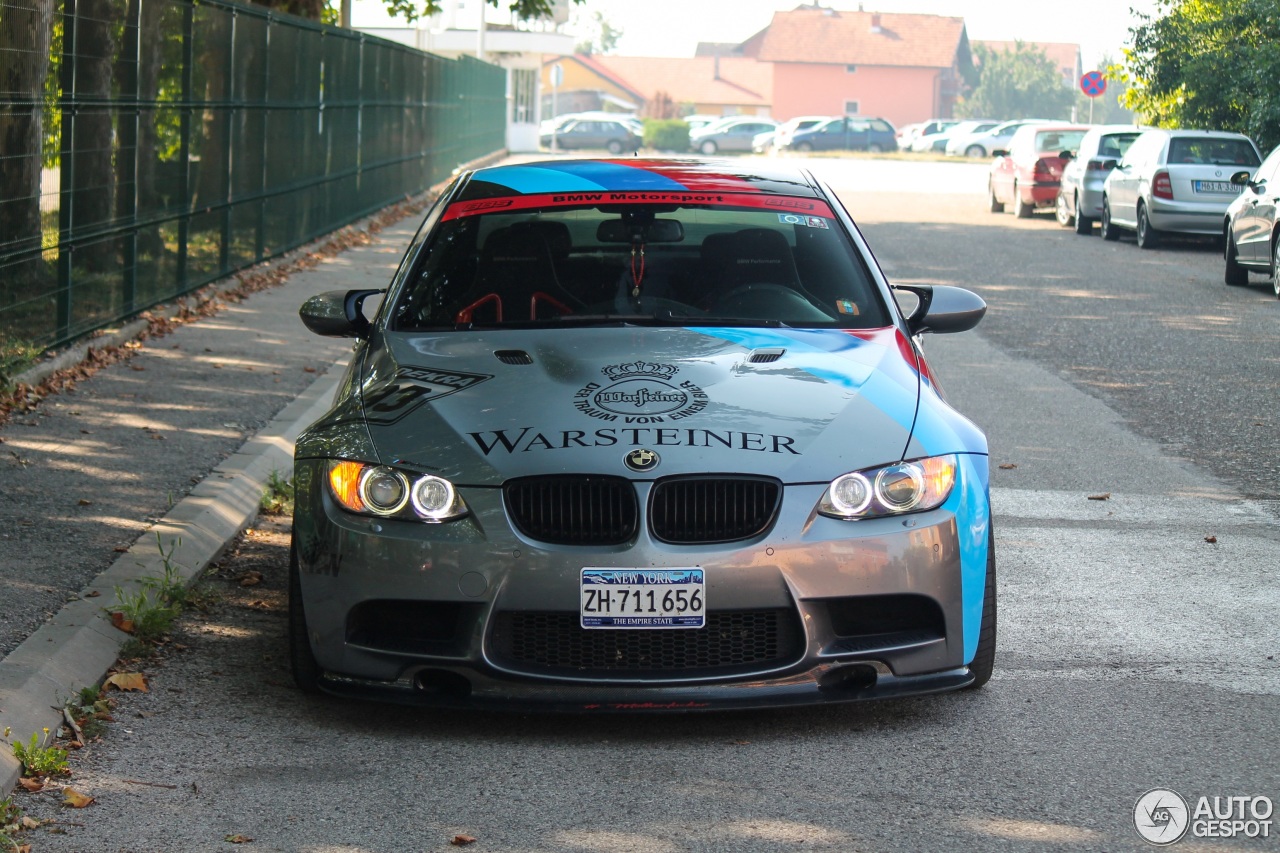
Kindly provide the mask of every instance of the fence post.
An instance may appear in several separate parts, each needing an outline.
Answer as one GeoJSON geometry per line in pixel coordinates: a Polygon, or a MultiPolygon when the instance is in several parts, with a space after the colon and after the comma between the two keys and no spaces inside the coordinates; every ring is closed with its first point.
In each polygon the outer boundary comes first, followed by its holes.
{"type": "Polygon", "coordinates": [[[73,145],[76,110],[76,59],[78,52],[76,43],[77,21],[76,0],[64,0],[63,54],[60,75],[60,85],[62,90],[60,158],[59,247],[57,269],[57,289],[55,315],[56,338],[64,339],[69,336],[73,300],[72,281],[74,244],[73,239],[75,184],[75,161],[73,145]]]}
{"type": "Polygon", "coordinates": [[[182,34],[182,62],[181,81],[183,106],[180,113],[179,184],[179,196],[181,200],[181,212],[178,219],[178,246],[176,262],[177,293],[185,292],[188,278],[187,267],[189,234],[192,202],[190,161],[193,105],[194,23],[194,7],[191,2],[183,3],[182,34]]]}
{"type": "MultiPolygon", "coordinates": [[[[120,143],[117,156],[120,167],[120,179],[117,185],[117,211],[122,220],[135,224],[138,204],[138,145],[141,95],[139,87],[141,4],[152,0],[136,0],[127,5],[123,29],[123,41],[120,60],[117,65],[122,75],[120,86],[121,95],[131,101],[128,112],[122,110],[118,124],[120,143]]],[[[134,227],[121,237],[124,269],[122,283],[122,309],[129,314],[136,310],[137,258],[138,230],[134,227]]]]}

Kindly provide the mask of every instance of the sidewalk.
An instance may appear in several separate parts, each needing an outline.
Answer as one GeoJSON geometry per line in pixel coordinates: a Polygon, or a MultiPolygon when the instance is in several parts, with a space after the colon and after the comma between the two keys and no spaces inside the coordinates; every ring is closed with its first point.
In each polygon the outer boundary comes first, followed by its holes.
{"type": "MultiPolygon", "coordinates": [[[[10,728],[10,742],[61,724],[60,706],[79,689],[100,682],[127,636],[113,627],[103,608],[116,601],[116,587],[135,592],[138,578],[163,575],[165,560],[180,567],[186,580],[200,573],[256,515],[265,483],[273,472],[291,473],[293,440],[300,430],[327,410],[351,349],[351,341],[316,336],[303,328],[296,311],[309,296],[328,290],[386,286],[422,216],[414,214],[382,230],[365,245],[354,246],[212,315],[141,343],[128,358],[99,371],[0,428],[0,700],[0,731],[10,728]]],[[[21,767],[7,746],[0,746],[0,799],[15,785],[21,767]]]]}

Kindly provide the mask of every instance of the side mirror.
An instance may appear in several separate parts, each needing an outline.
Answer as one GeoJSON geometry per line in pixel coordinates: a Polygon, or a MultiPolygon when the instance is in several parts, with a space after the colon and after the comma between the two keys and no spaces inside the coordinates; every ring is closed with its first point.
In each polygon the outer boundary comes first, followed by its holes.
{"type": "Polygon", "coordinates": [[[1118,160],[1114,159],[1106,159],[1101,164],[1101,168],[1106,171],[1114,170],[1118,164],[1118,160]]]}
{"type": "Polygon", "coordinates": [[[1237,186],[1246,186],[1251,184],[1251,173],[1248,171],[1240,171],[1231,175],[1230,179],[1230,183],[1237,186]]]}
{"type": "Polygon", "coordinates": [[[996,149],[991,152],[991,156],[994,158],[1005,157],[1009,154],[1008,150],[1004,149],[996,149]]]}
{"type": "Polygon", "coordinates": [[[1060,152],[1059,156],[1064,162],[1068,162],[1075,159],[1075,153],[1069,150],[1065,150],[1060,152]]]}
{"type": "Polygon", "coordinates": [[[345,291],[330,291],[311,297],[299,308],[299,316],[306,327],[312,332],[323,336],[364,338],[369,334],[371,324],[361,311],[365,298],[386,292],[377,288],[345,291]]]}
{"type": "Polygon", "coordinates": [[[917,297],[918,302],[906,320],[911,335],[927,332],[940,333],[951,333],[967,331],[975,327],[986,313],[987,305],[983,299],[971,291],[953,286],[937,285],[894,285],[895,289],[909,291],[917,297]]]}

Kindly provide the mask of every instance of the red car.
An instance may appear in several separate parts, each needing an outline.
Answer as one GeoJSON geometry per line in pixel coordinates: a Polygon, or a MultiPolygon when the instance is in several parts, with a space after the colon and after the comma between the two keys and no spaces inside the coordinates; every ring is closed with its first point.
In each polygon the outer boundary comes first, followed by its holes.
{"type": "Polygon", "coordinates": [[[1067,162],[1061,155],[1065,151],[1075,152],[1090,126],[1069,124],[1040,124],[1023,126],[1014,134],[1007,150],[995,150],[989,178],[990,212],[1003,212],[1006,204],[1012,204],[1017,218],[1028,218],[1038,208],[1054,208],[1063,171],[1067,162]]]}

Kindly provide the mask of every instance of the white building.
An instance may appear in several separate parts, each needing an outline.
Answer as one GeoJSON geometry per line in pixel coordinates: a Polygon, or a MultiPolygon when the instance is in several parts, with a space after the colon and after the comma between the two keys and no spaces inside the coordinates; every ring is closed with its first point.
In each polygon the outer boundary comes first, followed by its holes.
{"type": "Polygon", "coordinates": [[[446,57],[472,55],[505,68],[507,72],[507,148],[514,152],[537,151],[539,147],[540,97],[540,71],[545,55],[570,56],[574,50],[574,36],[561,31],[568,18],[569,0],[553,0],[554,15],[550,19],[526,20],[515,19],[508,9],[495,9],[483,0],[446,0],[444,11],[405,27],[357,27],[360,31],[446,57]]]}

